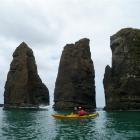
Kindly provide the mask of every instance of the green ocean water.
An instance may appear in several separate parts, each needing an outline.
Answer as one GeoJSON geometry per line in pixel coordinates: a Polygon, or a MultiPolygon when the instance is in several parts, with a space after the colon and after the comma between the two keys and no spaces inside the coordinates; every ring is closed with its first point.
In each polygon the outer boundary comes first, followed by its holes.
{"type": "MultiPolygon", "coordinates": [[[[47,110],[24,110],[20,109],[16,110],[2,110],[2,108],[0,108],[0,140],[140,140],[140,112],[110,112],[110,113],[103,111],[98,111],[100,116],[94,119],[86,120],[69,120],[65,121],[55,119],[50,115],[56,113],[52,108],[48,108],[47,110]]],[[[60,112],[63,113],[67,113],[65,112],[60,112]]]]}

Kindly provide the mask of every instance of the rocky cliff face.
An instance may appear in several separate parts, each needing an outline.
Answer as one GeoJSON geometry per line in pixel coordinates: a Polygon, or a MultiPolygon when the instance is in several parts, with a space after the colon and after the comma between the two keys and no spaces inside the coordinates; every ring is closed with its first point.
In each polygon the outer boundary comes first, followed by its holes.
{"type": "Polygon", "coordinates": [[[57,109],[68,109],[72,108],[76,106],[83,106],[87,108],[94,108],[96,107],[95,96],[95,85],[94,78],[95,76],[93,63],[91,59],[91,56],[89,44],[89,39],[84,38],[80,40],[74,44],[67,44],[64,48],[61,58],[59,68],[57,79],[55,84],[54,99],[55,105],[54,103],[54,108],[57,109]]]}
{"type": "Polygon", "coordinates": [[[10,107],[8,108],[16,107],[39,106],[37,105],[43,104],[48,105],[49,103],[49,93],[47,88],[42,82],[38,74],[35,59],[33,53],[33,51],[23,42],[17,48],[13,54],[13,61],[11,62],[10,69],[8,73],[7,80],[5,85],[4,100],[4,107],[10,107]]]}
{"type": "Polygon", "coordinates": [[[111,110],[118,110],[122,109],[123,110],[127,110],[140,109],[140,30],[136,29],[128,28],[120,30],[118,33],[114,34],[116,35],[111,36],[111,40],[112,60],[112,68],[108,65],[105,70],[104,80],[103,80],[105,92],[106,105],[106,109],[111,110]]]}

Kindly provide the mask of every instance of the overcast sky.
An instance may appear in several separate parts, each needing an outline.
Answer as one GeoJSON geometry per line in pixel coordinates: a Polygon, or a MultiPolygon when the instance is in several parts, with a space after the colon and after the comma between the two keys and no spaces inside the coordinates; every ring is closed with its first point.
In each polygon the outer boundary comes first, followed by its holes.
{"type": "Polygon", "coordinates": [[[80,39],[85,37],[90,39],[90,46],[96,74],[96,99],[98,107],[103,107],[105,103],[104,98],[104,92],[102,83],[104,72],[105,66],[111,63],[110,36],[112,35],[122,28],[131,27],[136,28],[140,28],[140,0],[0,0],[0,103],[3,103],[3,97],[4,87],[7,76],[7,72],[9,71],[9,67],[12,60],[12,54],[18,45],[24,40],[34,52],[38,68],[39,74],[42,80],[48,87],[51,95],[51,99],[53,99],[53,92],[58,69],[59,62],[62,50],[66,43],[74,43],[80,39]]]}

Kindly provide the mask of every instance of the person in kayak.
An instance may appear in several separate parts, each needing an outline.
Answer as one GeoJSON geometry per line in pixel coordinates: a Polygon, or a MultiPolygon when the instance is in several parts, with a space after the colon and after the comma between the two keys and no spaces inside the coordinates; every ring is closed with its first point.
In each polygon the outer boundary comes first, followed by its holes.
{"type": "Polygon", "coordinates": [[[86,112],[84,108],[80,107],[78,107],[78,112],[77,112],[79,116],[82,116],[90,114],[87,112],[87,110],[86,112]]]}

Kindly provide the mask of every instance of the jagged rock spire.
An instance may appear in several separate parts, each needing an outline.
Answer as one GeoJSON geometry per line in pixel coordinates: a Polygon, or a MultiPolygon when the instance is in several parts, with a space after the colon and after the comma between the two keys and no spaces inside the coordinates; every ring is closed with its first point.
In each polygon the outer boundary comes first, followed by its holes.
{"type": "Polygon", "coordinates": [[[41,104],[49,104],[49,93],[48,89],[42,82],[39,76],[37,71],[37,67],[33,53],[33,51],[29,48],[25,42],[22,42],[16,49],[14,53],[13,54],[13,59],[11,63],[9,72],[8,73],[7,80],[5,85],[4,98],[4,107],[12,107],[33,106],[37,106],[41,104]]]}
{"type": "Polygon", "coordinates": [[[83,106],[87,108],[92,108],[93,110],[96,106],[95,97],[95,83],[94,78],[95,76],[93,63],[91,57],[89,42],[89,39],[85,38],[80,40],[74,44],[68,44],[65,46],[61,56],[58,73],[55,85],[54,98],[54,103],[55,101],[54,108],[57,109],[67,109],[72,108],[76,106],[83,106]]]}
{"type": "Polygon", "coordinates": [[[131,110],[140,109],[140,58],[140,30],[138,29],[129,28],[125,28],[116,33],[115,35],[111,36],[111,40],[112,60],[112,67],[108,66],[106,68],[103,82],[104,84],[106,103],[106,109],[109,110],[131,110]]]}

